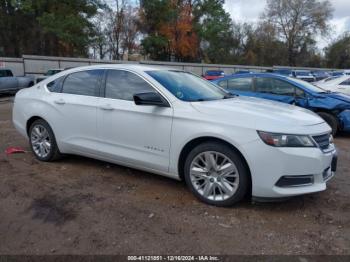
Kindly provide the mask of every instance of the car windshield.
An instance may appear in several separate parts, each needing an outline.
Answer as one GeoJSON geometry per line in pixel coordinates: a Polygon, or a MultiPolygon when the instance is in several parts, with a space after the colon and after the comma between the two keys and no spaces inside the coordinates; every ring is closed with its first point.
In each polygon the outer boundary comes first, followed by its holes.
{"type": "Polygon", "coordinates": [[[334,76],[327,78],[323,81],[328,82],[335,79],[339,78],[341,76],[334,76]]]}
{"type": "Polygon", "coordinates": [[[306,88],[312,92],[319,93],[326,93],[330,91],[326,90],[314,85],[302,80],[297,79],[288,77],[288,79],[292,82],[298,83],[299,84],[306,88]]]}
{"type": "Polygon", "coordinates": [[[215,85],[199,77],[187,72],[182,71],[168,70],[158,70],[154,71],[147,71],[146,73],[148,74],[168,90],[175,96],[179,99],[183,101],[187,101],[191,102],[196,101],[204,101],[224,99],[233,96],[231,95],[215,85]]]}

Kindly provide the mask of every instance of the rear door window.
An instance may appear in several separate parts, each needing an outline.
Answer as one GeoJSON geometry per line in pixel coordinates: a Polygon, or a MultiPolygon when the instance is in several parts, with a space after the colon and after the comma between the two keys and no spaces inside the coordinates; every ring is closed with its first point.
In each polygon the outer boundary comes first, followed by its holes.
{"type": "Polygon", "coordinates": [[[66,77],[63,84],[62,93],[79,95],[88,96],[99,96],[99,86],[101,77],[104,71],[105,70],[85,70],[87,71],[82,71],[70,74],[66,77]]]}
{"type": "Polygon", "coordinates": [[[244,78],[233,78],[228,80],[227,83],[227,89],[230,90],[235,91],[233,90],[240,91],[252,91],[252,82],[253,82],[251,77],[246,77],[244,78]]]}

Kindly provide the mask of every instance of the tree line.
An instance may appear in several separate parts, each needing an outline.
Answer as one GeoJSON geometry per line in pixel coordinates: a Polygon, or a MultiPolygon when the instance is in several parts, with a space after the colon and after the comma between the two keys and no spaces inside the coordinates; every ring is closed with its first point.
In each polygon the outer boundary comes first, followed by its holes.
{"type": "Polygon", "coordinates": [[[266,0],[266,6],[255,23],[240,23],[232,20],[229,13],[224,10],[224,0],[140,0],[136,2],[132,0],[1,0],[0,5],[0,56],[19,57],[23,54],[57,56],[92,57],[102,59],[122,59],[126,55],[140,54],[148,59],[166,61],[197,62],[267,66],[277,65],[350,68],[350,33],[345,33],[323,50],[317,48],[317,39],[328,36],[333,32],[328,23],[333,13],[332,4],[326,0],[266,0]]]}

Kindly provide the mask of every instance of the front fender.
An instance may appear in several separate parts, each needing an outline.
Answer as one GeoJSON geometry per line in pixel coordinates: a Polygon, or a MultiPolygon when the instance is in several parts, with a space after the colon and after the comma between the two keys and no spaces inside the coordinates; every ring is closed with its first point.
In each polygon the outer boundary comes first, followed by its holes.
{"type": "Polygon", "coordinates": [[[340,122],[341,128],[341,130],[348,132],[350,132],[350,110],[345,110],[341,112],[338,116],[340,122]]]}

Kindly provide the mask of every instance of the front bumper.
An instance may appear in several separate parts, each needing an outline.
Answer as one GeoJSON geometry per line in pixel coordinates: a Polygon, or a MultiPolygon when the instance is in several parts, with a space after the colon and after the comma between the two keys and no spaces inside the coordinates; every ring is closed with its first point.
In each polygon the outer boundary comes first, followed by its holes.
{"type": "Polygon", "coordinates": [[[282,198],[322,191],[326,189],[326,182],[334,176],[336,169],[336,165],[337,153],[334,145],[330,145],[327,151],[323,152],[320,148],[278,148],[265,145],[260,139],[246,145],[244,150],[249,157],[247,161],[250,168],[252,179],[252,195],[256,198],[282,198]],[[301,182],[302,178],[309,177],[313,177],[311,183],[302,183],[299,185],[292,185],[284,184],[278,187],[280,179],[284,177],[288,178],[299,177],[301,182]]]}

